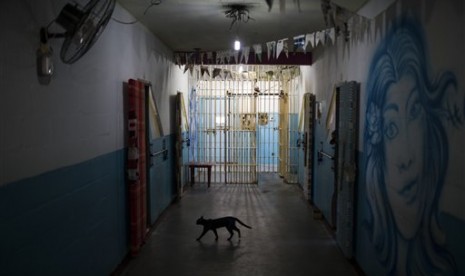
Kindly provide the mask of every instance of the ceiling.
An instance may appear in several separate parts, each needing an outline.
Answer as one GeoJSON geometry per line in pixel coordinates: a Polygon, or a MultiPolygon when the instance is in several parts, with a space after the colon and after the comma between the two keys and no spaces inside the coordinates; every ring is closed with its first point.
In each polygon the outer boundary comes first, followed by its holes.
{"type": "MultiPolygon", "coordinates": [[[[251,46],[258,43],[263,44],[269,41],[275,41],[285,38],[291,39],[295,36],[326,29],[321,6],[321,0],[215,0],[117,0],[120,4],[145,25],[161,40],[174,51],[192,51],[196,50],[207,51],[227,50],[232,48],[236,36],[240,39],[243,46],[251,46]],[[237,21],[231,26],[233,19],[226,17],[225,11],[229,8],[225,7],[232,4],[242,4],[247,6],[250,18],[247,22],[237,21]],[[273,2],[271,10],[269,10],[269,2],[273,2]],[[160,5],[150,5],[160,1],[160,5]]],[[[341,1],[350,2],[358,9],[366,0],[341,1]]]]}

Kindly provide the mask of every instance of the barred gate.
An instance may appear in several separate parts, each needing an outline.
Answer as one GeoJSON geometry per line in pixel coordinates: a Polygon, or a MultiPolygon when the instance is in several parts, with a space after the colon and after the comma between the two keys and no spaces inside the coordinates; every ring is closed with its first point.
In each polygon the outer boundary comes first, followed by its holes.
{"type": "MultiPolygon", "coordinates": [[[[195,93],[191,93],[190,101],[196,101],[190,106],[195,106],[196,138],[191,145],[195,148],[191,161],[198,162],[207,162],[213,164],[212,182],[221,183],[258,183],[258,173],[265,172],[278,172],[279,164],[283,162],[290,164],[289,160],[280,160],[281,118],[278,104],[283,97],[283,78],[275,76],[271,76],[269,72],[278,67],[246,66],[248,70],[239,74],[236,66],[224,66],[223,71],[229,71],[229,77],[221,77],[203,79],[198,75],[195,93]]],[[[285,146],[281,146],[284,150],[289,151],[289,142],[285,146]]],[[[289,137],[289,129],[285,127],[286,137],[289,137]]],[[[287,168],[287,172],[291,170],[287,168]]]]}

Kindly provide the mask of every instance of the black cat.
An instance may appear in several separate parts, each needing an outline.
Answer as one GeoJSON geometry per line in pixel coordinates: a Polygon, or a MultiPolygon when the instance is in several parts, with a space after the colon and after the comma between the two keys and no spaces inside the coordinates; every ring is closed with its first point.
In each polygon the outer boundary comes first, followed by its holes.
{"type": "Polygon", "coordinates": [[[201,241],[199,240],[210,230],[212,230],[215,235],[216,239],[214,240],[218,240],[218,237],[216,229],[222,227],[226,227],[229,233],[230,233],[230,237],[228,239],[230,241],[234,234],[233,230],[238,232],[239,239],[241,236],[240,230],[236,227],[235,223],[236,221],[242,225],[250,229],[253,228],[245,224],[237,218],[235,217],[225,217],[214,219],[204,219],[202,215],[197,221],[196,224],[199,225],[203,225],[203,231],[199,237],[198,236],[197,241],[201,241]]]}

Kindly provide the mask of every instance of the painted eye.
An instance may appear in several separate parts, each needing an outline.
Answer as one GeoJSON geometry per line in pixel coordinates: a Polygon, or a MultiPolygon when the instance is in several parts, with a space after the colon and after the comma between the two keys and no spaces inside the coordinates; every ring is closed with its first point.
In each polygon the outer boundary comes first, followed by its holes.
{"type": "Polygon", "coordinates": [[[422,110],[422,107],[420,103],[419,102],[415,102],[411,107],[409,111],[409,115],[410,119],[416,119],[420,114],[422,110]]]}
{"type": "Polygon", "coordinates": [[[398,132],[398,128],[396,124],[391,122],[389,123],[388,123],[384,130],[384,133],[386,137],[390,140],[391,140],[397,136],[398,132]]]}

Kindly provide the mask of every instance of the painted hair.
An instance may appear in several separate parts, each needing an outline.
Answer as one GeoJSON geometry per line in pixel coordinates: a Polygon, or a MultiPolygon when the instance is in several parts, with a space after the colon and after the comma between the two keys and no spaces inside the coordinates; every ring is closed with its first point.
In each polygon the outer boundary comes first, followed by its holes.
{"type": "Polygon", "coordinates": [[[449,120],[455,125],[461,123],[461,118],[454,117],[453,112],[445,102],[449,91],[456,91],[456,77],[450,72],[443,72],[434,78],[431,77],[424,37],[420,24],[409,18],[403,18],[394,24],[376,51],[371,64],[367,84],[366,122],[364,132],[364,163],[367,197],[369,208],[369,218],[367,222],[370,238],[381,262],[390,274],[395,274],[396,270],[398,249],[396,224],[388,199],[385,180],[386,160],[384,143],[383,108],[386,101],[387,93],[391,85],[398,82],[404,76],[412,77],[418,90],[419,101],[425,112],[424,132],[422,138],[425,142],[423,150],[424,154],[423,167],[424,180],[418,190],[418,199],[423,209],[420,228],[415,237],[410,241],[407,259],[406,272],[410,275],[456,273],[456,266],[452,257],[444,248],[445,238],[438,221],[438,206],[448,163],[448,148],[446,132],[443,124],[445,120],[449,120]]]}

